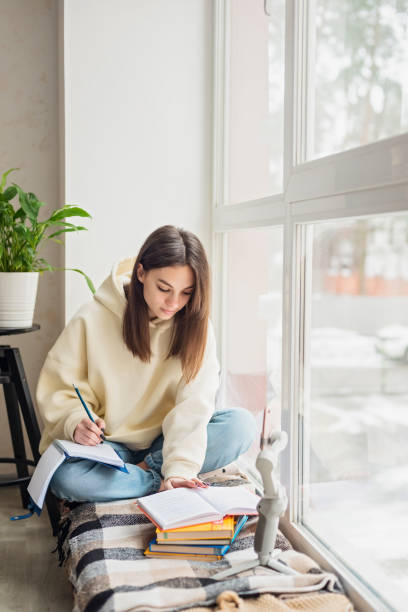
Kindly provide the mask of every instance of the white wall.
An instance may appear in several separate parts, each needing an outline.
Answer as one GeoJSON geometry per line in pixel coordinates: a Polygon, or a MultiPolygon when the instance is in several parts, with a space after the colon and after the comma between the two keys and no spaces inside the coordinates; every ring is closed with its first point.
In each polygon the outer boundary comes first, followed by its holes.
{"type": "MultiPolygon", "coordinates": [[[[70,0],[65,2],[65,110],[66,202],[79,204],[91,212],[94,218],[88,232],[68,237],[66,251],[66,266],[85,269],[98,286],[108,274],[113,262],[124,255],[135,254],[150,231],[165,223],[179,225],[197,233],[209,250],[210,240],[212,122],[212,2],[207,0],[70,0]]],[[[84,280],[69,272],[66,277],[66,314],[67,320],[90,295],[84,280]]]]}

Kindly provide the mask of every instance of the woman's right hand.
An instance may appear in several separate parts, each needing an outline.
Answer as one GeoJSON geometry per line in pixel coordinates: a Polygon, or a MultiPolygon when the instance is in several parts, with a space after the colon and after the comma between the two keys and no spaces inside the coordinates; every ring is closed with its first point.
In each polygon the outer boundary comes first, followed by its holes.
{"type": "Polygon", "coordinates": [[[95,424],[88,418],[83,418],[80,422],[76,427],[74,431],[74,442],[84,445],[93,446],[97,445],[102,442],[101,434],[103,434],[103,430],[105,427],[105,423],[103,419],[99,418],[96,419],[95,424]]]}
{"type": "Polygon", "coordinates": [[[188,488],[208,488],[208,485],[199,479],[195,478],[188,479],[177,477],[172,477],[165,480],[163,484],[163,490],[170,490],[174,488],[179,488],[183,487],[188,488]]]}

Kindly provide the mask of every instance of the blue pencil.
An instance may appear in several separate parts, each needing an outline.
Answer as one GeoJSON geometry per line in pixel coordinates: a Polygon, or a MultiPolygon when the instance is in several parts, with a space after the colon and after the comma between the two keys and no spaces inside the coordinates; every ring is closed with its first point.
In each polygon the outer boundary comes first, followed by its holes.
{"type": "MultiPolygon", "coordinates": [[[[81,402],[88,416],[93,423],[95,423],[95,421],[85,402],[82,397],[80,392],[76,385],[73,382],[73,386],[79,399],[81,402]]],[[[101,437],[104,441],[105,439],[104,434],[102,432],[101,437]]]]}

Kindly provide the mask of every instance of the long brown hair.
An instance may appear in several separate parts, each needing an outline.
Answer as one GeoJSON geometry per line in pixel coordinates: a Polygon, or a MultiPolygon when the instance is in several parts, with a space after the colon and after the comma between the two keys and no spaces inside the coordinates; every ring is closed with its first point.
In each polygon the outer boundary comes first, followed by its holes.
{"type": "Polygon", "coordinates": [[[150,361],[151,356],[148,307],[143,296],[143,285],[137,277],[138,264],[142,264],[145,273],[152,269],[173,266],[191,266],[195,279],[194,289],[188,302],[174,317],[174,324],[167,359],[173,356],[181,358],[184,381],[189,382],[194,378],[200,369],[203,360],[207,338],[210,296],[209,266],[204,248],[199,239],[191,232],[170,225],[166,225],[157,229],[148,236],[140,250],[133,269],[131,281],[126,291],[128,298],[123,320],[123,338],[130,351],[144,362],[150,361]]]}

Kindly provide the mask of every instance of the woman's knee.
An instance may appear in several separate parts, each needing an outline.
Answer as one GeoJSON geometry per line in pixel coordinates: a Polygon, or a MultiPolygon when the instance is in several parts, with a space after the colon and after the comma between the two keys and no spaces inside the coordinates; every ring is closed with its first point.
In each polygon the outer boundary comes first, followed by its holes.
{"type": "Polygon", "coordinates": [[[253,416],[248,410],[241,408],[234,408],[234,409],[222,411],[215,413],[214,417],[219,419],[225,426],[225,431],[227,439],[237,444],[239,454],[242,454],[248,450],[255,438],[257,429],[256,422],[253,416]]]}
{"type": "Polygon", "coordinates": [[[61,499],[65,499],[69,501],[86,501],[86,492],[82,491],[83,475],[90,468],[84,464],[87,463],[94,463],[81,459],[70,459],[72,460],[65,461],[55,472],[50,483],[50,488],[54,495],[61,499]]]}
{"type": "Polygon", "coordinates": [[[241,454],[247,451],[255,439],[257,428],[256,422],[254,417],[248,410],[241,408],[235,409],[236,414],[234,419],[236,424],[237,434],[240,432],[240,436],[242,447],[241,454]]]}

